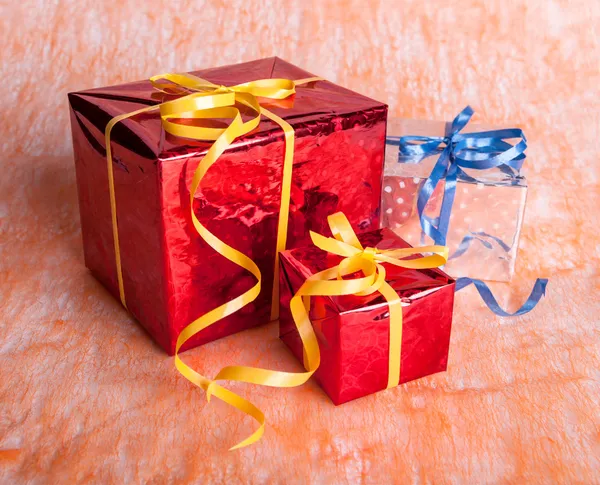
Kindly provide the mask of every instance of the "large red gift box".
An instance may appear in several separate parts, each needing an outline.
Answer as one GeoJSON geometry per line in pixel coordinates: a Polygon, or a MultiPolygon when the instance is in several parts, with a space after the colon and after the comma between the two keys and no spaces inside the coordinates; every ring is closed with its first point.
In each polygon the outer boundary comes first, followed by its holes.
{"type": "MultiPolygon", "coordinates": [[[[194,171],[213,142],[178,138],[164,131],[159,113],[144,113],[117,123],[112,131],[113,170],[124,290],[128,309],[166,351],[173,355],[178,333],[193,320],[251,288],[256,282],[253,276],[211,249],[193,228],[189,212],[189,187],[194,171]]],[[[387,106],[324,80],[298,87],[295,95],[285,100],[261,100],[261,104],[291,124],[296,133],[287,248],[307,244],[309,230],[321,231],[327,226],[326,215],[338,210],[344,211],[354,225],[366,230],[378,227],[387,106]]],[[[263,117],[257,130],[235,140],[204,177],[192,208],[200,221],[216,236],[256,261],[264,279],[259,297],[238,312],[201,331],[184,346],[190,348],[268,321],[270,312],[284,150],[284,132],[277,124],[263,117]]],[[[108,122],[116,116],[169,100],[171,95],[156,90],[148,80],[68,94],[69,98],[85,260],[85,264],[115,297],[119,297],[113,239],[104,132],[108,122]]],[[[278,58],[271,58],[192,73],[219,85],[227,86],[267,78],[303,79],[313,75],[278,58]]],[[[223,120],[211,120],[213,126],[223,126],[223,120]]]]}
{"type": "MultiPolygon", "coordinates": [[[[390,337],[389,305],[378,291],[368,296],[312,296],[309,315],[318,341],[321,363],[313,376],[336,405],[386,389],[388,382],[390,337]]],[[[455,286],[455,281],[439,269],[407,269],[383,262],[386,274],[386,280],[401,298],[402,312],[402,332],[400,378],[400,384],[446,370],[448,358],[455,286]]],[[[280,321],[280,337],[299,360],[303,362],[303,345],[289,309],[291,298],[309,277],[321,271],[337,266],[343,258],[311,246],[281,252],[280,293],[281,308],[280,321]]],[[[383,250],[412,247],[387,228],[357,235],[362,246],[383,250]]]]}

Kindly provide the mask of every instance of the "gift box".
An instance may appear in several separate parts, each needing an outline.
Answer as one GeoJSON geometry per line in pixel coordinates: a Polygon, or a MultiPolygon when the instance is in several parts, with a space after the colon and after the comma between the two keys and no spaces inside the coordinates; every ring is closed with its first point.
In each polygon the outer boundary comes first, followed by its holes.
{"type": "MultiPolygon", "coordinates": [[[[450,216],[445,240],[434,242],[449,246],[451,256],[443,270],[454,277],[466,277],[484,280],[509,281],[514,272],[527,194],[527,182],[518,169],[524,156],[520,155],[514,165],[517,169],[502,164],[484,169],[472,169],[464,166],[458,171],[453,204],[449,204],[450,216]]],[[[451,126],[443,122],[393,119],[388,122],[388,141],[386,145],[385,170],[382,198],[382,224],[413,245],[432,243],[433,239],[424,231],[418,209],[418,198],[438,161],[440,152],[425,156],[421,154],[403,153],[399,148],[398,140],[404,136],[420,137],[424,140],[433,137],[441,139],[448,136],[451,126]]],[[[429,197],[423,211],[424,216],[436,226],[439,221],[447,181],[444,175],[429,197]]],[[[494,128],[482,125],[469,124],[462,130],[465,138],[471,133],[480,133],[494,128]]],[[[477,146],[471,150],[471,158],[475,159],[485,157],[494,150],[486,146],[477,146]]],[[[509,149],[512,145],[499,141],[501,150],[509,149]]],[[[483,137],[475,145],[485,145],[488,140],[483,137]]],[[[510,130],[506,130],[499,135],[505,135],[510,130]]],[[[465,141],[459,138],[458,143],[465,141]]]]}
{"type": "MultiPolygon", "coordinates": [[[[200,223],[219,239],[254,260],[262,275],[260,294],[239,311],[216,322],[190,338],[184,348],[190,348],[270,320],[279,214],[280,210],[286,133],[274,119],[263,117],[255,130],[235,139],[203,177],[190,208],[190,186],[196,169],[215,141],[183,138],[164,128],[172,120],[162,110],[164,104],[190,93],[186,82],[172,90],[146,80],[69,94],[70,110],[85,260],[93,275],[116,297],[120,297],[132,314],[167,352],[174,354],[178,335],[190,322],[247,291],[255,285],[257,278],[213,249],[195,229],[190,216],[191,209],[200,223]],[[115,207],[112,221],[105,130],[112,118],[141,109],[141,113],[116,122],[110,133],[115,207]],[[115,238],[120,242],[119,255],[123,283],[119,285],[115,238]],[[161,113],[145,108],[161,104],[161,113]],[[118,220],[118,238],[113,235],[118,220]]],[[[296,93],[283,99],[258,99],[261,105],[290,124],[295,137],[287,238],[287,248],[306,244],[309,230],[321,230],[332,210],[344,210],[353,223],[366,230],[378,227],[387,106],[329,82],[318,80],[296,87],[296,93]]],[[[217,95],[229,95],[227,87],[262,79],[305,79],[313,75],[278,58],[271,58],[192,73],[209,82],[217,95]]],[[[198,119],[184,112],[177,121],[180,125],[220,130],[227,124],[221,119],[198,119]]],[[[243,120],[248,120],[251,102],[238,106],[243,120]]],[[[246,87],[237,88],[243,100],[246,87]]]]}
{"type": "MultiPolygon", "coordinates": [[[[336,405],[389,388],[392,354],[390,305],[382,293],[376,291],[368,295],[311,296],[309,314],[318,343],[320,363],[313,376],[336,405]]],[[[409,269],[382,262],[386,281],[401,300],[401,333],[398,358],[399,384],[446,370],[448,357],[455,287],[455,281],[439,269],[409,269]]],[[[314,246],[309,246],[286,251],[281,254],[280,291],[281,304],[280,337],[300,361],[307,355],[290,308],[290,301],[308,279],[320,272],[339,265],[343,258],[314,246]]],[[[372,253],[411,247],[408,243],[386,228],[359,234],[358,241],[372,253]]]]}

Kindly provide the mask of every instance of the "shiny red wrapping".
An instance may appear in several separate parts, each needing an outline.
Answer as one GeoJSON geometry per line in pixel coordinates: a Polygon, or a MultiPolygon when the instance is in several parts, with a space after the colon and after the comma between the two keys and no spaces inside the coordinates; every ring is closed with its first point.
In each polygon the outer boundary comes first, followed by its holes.
{"type": "MultiPolygon", "coordinates": [[[[128,309],[166,351],[173,354],[178,333],[193,320],[253,286],[254,277],[213,251],[196,233],[189,216],[189,187],[193,172],[212,143],[178,138],[164,133],[158,113],[152,112],[119,122],[112,131],[116,199],[125,293],[128,309]]],[[[263,105],[289,122],[296,134],[288,239],[288,248],[308,243],[308,230],[324,231],[327,215],[338,210],[344,211],[354,225],[366,229],[378,228],[387,106],[324,80],[298,87],[295,96],[281,101],[260,100],[263,105]]],[[[255,260],[263,274],[261,296],[240,311],[202,331],[186,345],[187,349],[265,322],[269,320],[284,148],[282,129],[265,118],[254,132],[236,140],[207,173],[197,194],[194,209],[200,221],[221,239],[255,260]]],[[[170,99],[169,95],[155,91],[148,80],[69,94],[69,98],[85,260],[92,273],[118,298],[118,292],[107,175],[104,130],[111,117],[170,99]]],[[[303,79],[313,75],[276,57],[193,73],[216,84],[229,85],[266,78],[303,79]]]]}
{"type": "MultiPolygon", "coordinates": [[[[368,296],[312,297],[310,315],[318,339],[321,356],[321,364],[314,377],[336,405],[386,389],[388,376],[389,348],[389,307],[382,296],[377,292],[368,296]]],[[[455,287],[455,281],[439,269],[416,270],[407,269],[384,263],[387,281],[402,298],[403,316],[400,384],[446,370],[448,357],[455,287]]],[[[289,311],[289,300],[309,276],[338,264],[343,258],[325,252],[314,246],[310,246],[286,251],[281,254],[280,293],[281,308],[280,325],[280,336],[299,360],[303,361],[303,350],[299,335],[289,311]]],[[[386,228],[358,235],[363,246],[384,249],[403,248],[411,246],[386,228]]]]}

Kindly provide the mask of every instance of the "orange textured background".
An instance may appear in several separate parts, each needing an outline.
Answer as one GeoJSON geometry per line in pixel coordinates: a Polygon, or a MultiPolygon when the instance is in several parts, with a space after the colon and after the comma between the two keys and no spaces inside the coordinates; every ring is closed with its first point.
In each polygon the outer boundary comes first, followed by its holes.
{"type": "MultiPolygon", "coordinates": [[[[269,9],[267,2],[174,0],[100,2],[89,0],[0,0],[1,77],[0,276],[0,483],[373,483],[457,484],[550,483],[600,483],[600,305],[599,301],[600,203],[598,145],[600,134],[600,3],[541,0],[518,1],[287,1],[269,9]],[[516,277],[512,285],[493,285],[514,308],[523,300],[536,276],[550,276],[549,295],[533,313],[514,319],[497,318],[486,310],[472,288],[457,295],[449,371],[335,408],[313,382],[291,391],[232,385],[264,409],[269,425],[259,445],[231,453],[225,449],[252,430],[255,423],[217,401],[207,405],[204,395],[177,374],[170,359],[88,273],[83,264],[66,95],[67,91],[140,79],[165,70],[186,70],[254,59],[276,54],[327,78],[390,104],[392,116],[450,119],[468,102],[476,109],[479,121],[524,126],[528,137],[530,193],[516,277]]],[[[276,327],[269,325],[209,344],[186,354],[188,360],[211,376],[224,364],[243,363],[293,369],[299,366],[278,339],[276,327]]]]}

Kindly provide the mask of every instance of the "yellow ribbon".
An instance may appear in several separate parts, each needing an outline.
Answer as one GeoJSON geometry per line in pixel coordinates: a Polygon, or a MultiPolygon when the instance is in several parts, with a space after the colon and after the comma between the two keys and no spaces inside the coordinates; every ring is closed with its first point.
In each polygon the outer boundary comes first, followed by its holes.
{"type": "MultiPolygon", "coordinates": [[[[207,391],[208,399],[213,394],[218,395],[219,387],[216,381],[227,380],[244,382],[275,387],[294,387],[305,383],[319,367],[320,363],[319,345],[309,317],[310,296],[369,295],[379,290],[389,305],[390,332],[388,379],[387,388],[398,386],[400,376],[402,331],[402,316],[401,299],[392,287],[385,281],[386,273],[382,262],[400,267],[415,269],[424,269],[438,267],[446,263],[448,258],[448,248],[444,246],[427,246],[416,248],[381,250],[369,247],[363,248],[345,215],[339,212],[327,217],[334,238],[326,237],[310,231],[311,239],[316,246],[330,253],[345,257],[338,265],[310,276],[291,299],[290,306],[291,313],[303,345],[305,372],[295,373],[243,366],[229,366],[222,369],[208,386],[207,391]],[[342,278],[361,271],[364,276],[346,280],[342,278]],[[421,253],[433,253],[422,257],[421,253]],[[415,256],[421,256],[411,259],[402,259],[415,256]]],[[[251,437],[240,445],[249,444],[255,440],[251,437]]]]}
{"type": "Polygon", "coordinates": [[[277,235],[271,319],[278,319],[278,290],[279,252],[285,249],[287,234],[294,149],[294,130],[286,121],[260,105],[257,97],[284,99],[294,94],[296,86],[322,79],[317,77],[294,81],[286,79],[264,79],[227,87],[218,85],[189,74],[168,74],[155,75],[150,80],[155,88],[171,95],[175,86],[177,94],[191,93],[176,99],[114,117],[106,126],[105,135],[109,189],[117,278],[121,302],[127,309],[122,272],[110,136],[113,128],[117,123],[141,113],[159,110],[164,129],[170,134],[181,137],[200,140],[213,140],[214,142],[196,168],[190,188],[190,215],[194,226],[199,235],[218,253],[253,274],[257,281],[254,286],[242,294],[196,319],[183,329],[176,342],[175,366],[183,376],[197,386],[206,389],[211,385],[211,394],[239,409],[256,419],[260,425],[256,432],[233,448],[249,445],[261,437],[264,430],[264,414],[248,401],[199,374],[181,360],[178,354],[182,346],[197,333],[225,317],[233,314],[258,296],[261,288],[261,273],[256,264],[248,257],[225,243],[209,231],[197,218],[193,210],[194,197],[205,174],[235,139],[248,133],[258,127],[262,114],[283,128],[285,136],[285,148],[280,209],[277,235]],[[181,119],[226,119],[230,121],[226,128],[208,128],[177,123],[181,119]],[[240,111],[235,105],[239,103],[249,108],[254,115],[247,121],[243,121],[240,111]]]}

